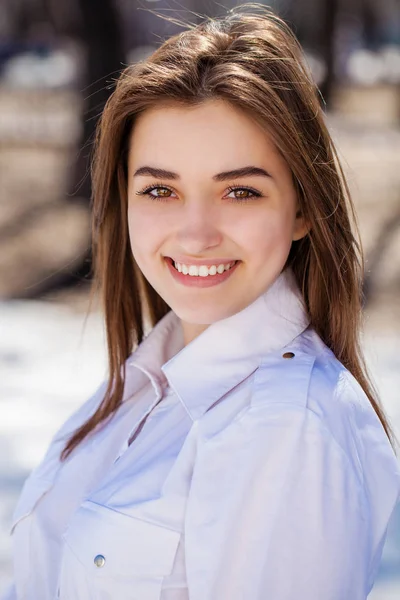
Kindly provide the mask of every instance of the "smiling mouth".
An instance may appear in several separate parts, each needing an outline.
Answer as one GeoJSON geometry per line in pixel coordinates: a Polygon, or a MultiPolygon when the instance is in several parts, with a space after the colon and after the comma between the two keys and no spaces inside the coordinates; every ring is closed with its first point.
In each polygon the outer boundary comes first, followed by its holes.
{"type": "MultiPolygon", "coordinates": [[[[165,259],[174,269],[176,271],[183,275],[196,278],[197,277],[212,277],[219,274],[223,274],[224,272],[229,271],[235,267],[241,261],[237,260],[230,262],[232,263],[226,263],[232,265],[227,269],[223,270],[225,271],[214,273],[209,273],[206,275],[200,275],[199,273],[191,275],[187,272],[186,274],[181,271],[175,266],[176,264],[174,260],[170,257],[165,257],[165,259]]],[[[223,264],[217,261],[215,264],[216,268],[218,265],[223,264]]],[[[212,265],[208,266],[209,265],[204,265],[205,266],[206,266],[208,270],[212,265]]],[[[203,265],[195,265],[199,268],[203,265]]]]}

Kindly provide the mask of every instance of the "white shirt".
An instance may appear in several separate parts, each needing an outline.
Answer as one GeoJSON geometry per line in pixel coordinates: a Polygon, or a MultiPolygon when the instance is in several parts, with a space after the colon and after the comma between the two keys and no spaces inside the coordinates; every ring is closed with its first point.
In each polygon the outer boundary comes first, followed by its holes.
{"type": "Polygon", "coordinates": [[[179,318],[170,310],[126,361],[127,377],[123,401],[113,418],[82,442],[64,464],[58,457],[69,435],[92,414],[103,398],[105,383],[64,425],[55,436],[44,459],[26,481],[13,517],[14,583],[3,600],[300,600],[364,600],[370,591],[379,566],[388,523],[400,494],[400,468],[378,417],[360,386],[310,327],[292,272],[287,271],[259,298],[239,313],[211,325],[185,348],[179,318]]]}

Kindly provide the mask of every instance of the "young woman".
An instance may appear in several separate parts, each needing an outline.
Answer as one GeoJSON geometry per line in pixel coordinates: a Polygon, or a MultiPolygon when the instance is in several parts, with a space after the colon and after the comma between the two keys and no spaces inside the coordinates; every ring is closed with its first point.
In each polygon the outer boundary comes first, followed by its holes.
{"type": "Polygon", "coordinates": [[[298,44],[287,26],[269,11],[252,14],[237,12],[192,28],[165,42],[151,57],[123,72],[105,109],[97,137],[93,176],[94,189],[93,222],[96,278],[103,294],[109,353],[109,379],[67,422],[54,438],[43,461],[27,479],[14,515],[15,581],[6,598],[22,600],[365,600],[372,587],[380,562],[387,526],[399,495],[400,476],[387,421],[367,378],[359,345],[361,309],[362,254],[354,234],[353,207],[317,97],[298,44]]]}

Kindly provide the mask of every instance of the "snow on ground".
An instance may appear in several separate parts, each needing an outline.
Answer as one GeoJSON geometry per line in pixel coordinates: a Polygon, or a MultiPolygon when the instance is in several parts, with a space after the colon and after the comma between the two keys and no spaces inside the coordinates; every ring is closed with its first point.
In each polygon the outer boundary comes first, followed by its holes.
{"type": "MultiPolygon", "coordinates": [[[[13,509],[24,480],[30,471],[41,459],[52,436],[68,415],[94,391],[106,374],[106,357],[104,333],[100,316],[95,313],[90,315],[84,328],[84,315],[65,306],[57,304],[18,301],[0,303],[0,595],[12,576],[10,557],[11,544],[8,532],[13,509]]],[[[368,361],[388,414],[396,428],[396,432],[400,439],[400,337],[395,328],[385,332],[376,328],[367,330],[365,340],[368,361]]],[[[369,600],[394,600],[400,597],[400,506],[391,522],[379,576],[369,600]]]]}

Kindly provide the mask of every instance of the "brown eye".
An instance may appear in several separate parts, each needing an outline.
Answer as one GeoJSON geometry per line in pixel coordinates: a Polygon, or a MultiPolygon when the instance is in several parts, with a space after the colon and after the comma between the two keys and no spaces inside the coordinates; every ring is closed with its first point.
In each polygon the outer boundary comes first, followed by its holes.
{"type": "Polygon", "coordinates": [[[141,191],[136,192],[136,195],[147,196],[153,200],[157,200],[161,201],[169,199],[173,195],[173,190],[168,187],[164,185],[153,185],[148,187],[141,191]]]}
{"type": "Polygon", "coordinates": [[[166,188],[160,187],[158,188],[157,189],[157,196],[160,197],[169,197],[172,191],[166,188]]]}
{"type": "Polygon", "coordinates": [[[247,187],[242,187],[236,186],[238,187],[230,187],[229,192],[227,197],[234,201],[240,202],[262,197],[262,194],[258,191],[254,189],[247,187]]]}
{"type": "Polygon", "coordinates": [[[250,193],[249,190],[245,189],[239,189],[234,191],[236,197],[239,198],[246,198],[250,197],[250,193]]]}

